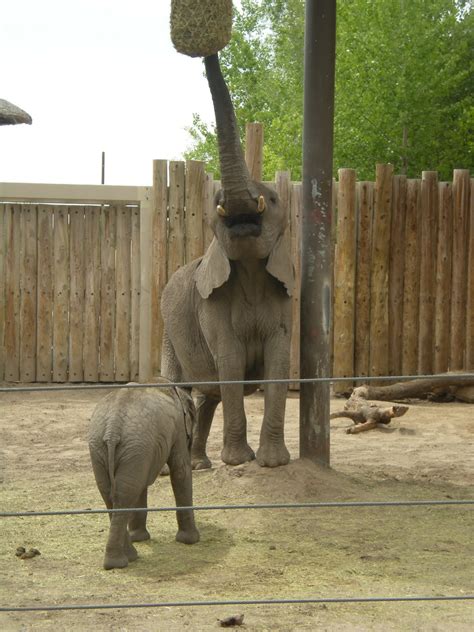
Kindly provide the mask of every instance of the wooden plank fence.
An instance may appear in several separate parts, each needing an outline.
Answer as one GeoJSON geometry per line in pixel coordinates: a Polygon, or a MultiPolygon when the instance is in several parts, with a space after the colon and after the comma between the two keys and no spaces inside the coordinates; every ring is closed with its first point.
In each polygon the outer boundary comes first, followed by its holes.
{"type": "MultiPolygon", "coordinates": [[[[202,254],[212,238],[207,222],[219,183],[206,173],[204,163],[154,160],[152,187],[131,187],[0,184],[0,382],[119,382],[148,379],[159,371],[162,328],[159,307],[160,295],[169,277],[178,267],[202,254]]],[[[375,182],[357,182],[354,169],[340,169],[333,193],[334,219],[333,374],[337,376],[418,374],[474,368],[474,181],[467,170],[454,170],[453,182],[439,182],[435,172],[423,172],[420,181],[393,174],[391,165],[376,165],[375,182]]],[[[299,275],[300,247],[301,183],[291,182],[289,172],[278,172],[273,184],[290,209],[290,231],[293,262],[299,275]]],[[[299,282],[292,304],[294,316],[291,377],[299,378],[299,282]]],[[[335,391],[347,390],[352,381],[337,384],[335,391]]]]}
{"type": "Polygon", "coordinates": [[[92,187],[56,185],[0,184],[0,381],[12,382],[108,382],[136,380],[139,376],[140,305],[141,301],[140,218],[146,203],[147,188],[133,187],[92,187]]]}

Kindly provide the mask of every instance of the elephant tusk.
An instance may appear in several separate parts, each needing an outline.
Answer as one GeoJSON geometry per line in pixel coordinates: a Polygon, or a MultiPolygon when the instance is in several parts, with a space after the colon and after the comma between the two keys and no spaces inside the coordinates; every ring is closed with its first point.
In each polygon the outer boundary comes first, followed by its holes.
{"type": "Polygon", "coordinates": [[[257,213],[262,213],[265,211],[266,207],[265,199],[264,196],[260,195],[258,201],[257,213]]]}
{"type": "Polygon", "coordinates": [[[217,205],[217,212],[220,216],[224,217],[227,216],[227,212],[222,205],[217,205]]]}

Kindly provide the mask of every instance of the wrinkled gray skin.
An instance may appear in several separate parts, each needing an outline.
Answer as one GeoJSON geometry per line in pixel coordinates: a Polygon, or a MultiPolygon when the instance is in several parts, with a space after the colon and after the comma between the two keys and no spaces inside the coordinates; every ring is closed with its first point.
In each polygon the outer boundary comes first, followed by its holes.
{"type": "MultiPolygon", "coordinates": [[[[282,206],[275,192],[262,184],[251,181],[244,159],[231,100],[221,73],[217,55],[205,58],[206,71],[215,107],[223,189],[218,192],[210,221],[215,237],[204,257],[183,266],[172,276],[163,293],[161,306],[164,323],[164,332],[161,374],[173,381],[203,381],[284,378],[289,376],[291,321],[291,297],[294,281],[294,273],[290,257],[288,233],[288,209],[282,206]]],[[[247,426],[243,396],[256,390],[254,386],[224,385],[220,387],[201,387],[197,403],[197,422],[193,437],[192,464],[196,470],[212,466],[206,454],[206,443],[217,404],[222,400],[224,421],[222,460],[227,464],[236,465],[256,458],[247,441],[247,426]]],[[[256,456],[259,465],[273,467],[289,463],[289,454],[284,443],[284,420],[287,385],[265,385],[265,408],[259,447],[256,456]]]]}
{"type": "MultiPolygon", "coordinates": [[[[183,389],[165,388],[150,388],[146,389],[120,389],[109,394],[96,407],[92,415],[89,436],[89,449],[96,482],[107,508],[147,507],[147,487],[153,483],[165,464],[169,466],[171,482],[177,506],[192,506],[192,473],[190,459],[190,446],[195,414],[192,398],[183,389]]],[[[137,558],[137,551],[131,542],[149,539],[150,535],[146,529],[146,512],[110,514],[110,528],[103,566],[106,570],[125,567],[137,558]]],[[[177,511],[178,532],[175,540],[187,544],[199,542],[199,533],[195,526],[193,510],[177,511]]]]}

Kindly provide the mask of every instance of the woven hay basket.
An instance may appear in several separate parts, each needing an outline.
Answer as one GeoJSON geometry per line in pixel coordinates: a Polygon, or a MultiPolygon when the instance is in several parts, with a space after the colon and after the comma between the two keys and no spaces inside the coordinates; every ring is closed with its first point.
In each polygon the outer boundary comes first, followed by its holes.
{"type": "Polygon", "coordinates": [[[216,53],[227,45],[231,39],[232,17],[232,0],[171,0],[171,37],[173,44],[177,51],[192,57],[204,57],[216,53]]]}

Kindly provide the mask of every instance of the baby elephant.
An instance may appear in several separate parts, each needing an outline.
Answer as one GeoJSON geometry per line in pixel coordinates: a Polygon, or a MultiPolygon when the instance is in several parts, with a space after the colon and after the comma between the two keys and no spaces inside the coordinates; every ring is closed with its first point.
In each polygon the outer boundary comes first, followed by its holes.
{"type": "MultiPolygon", "coordinates": [[[[120,389],[109,394],[97,405],[92,415],[89,437],[89,448],[96,482],[107,508],[147,507],[147,487],[153,483],[166,463],[169,467],[171,482],[177,506],[192,506],[192,473],[190,457],[192,430],[195,418],[195,410],[192,398],[186,391],[176,388],[153,387],[141,389],[120,389]]],[[[110,529],[105,553],[104,566],[106,570],[125,567],[137,558],[137,552],[131,541],[145,540],[150,537],[146,527],[146,511],[110,513],[110,529]]],[[[192,510],[177,511],[178,531],[175,540],[191,545],[199,541],[199,533],[196,527],[192,510]]]]}

